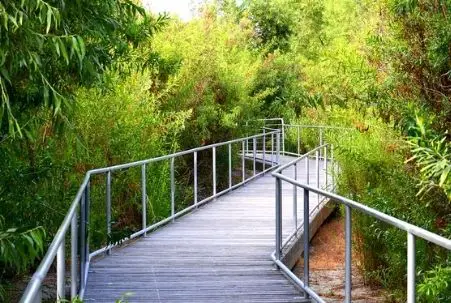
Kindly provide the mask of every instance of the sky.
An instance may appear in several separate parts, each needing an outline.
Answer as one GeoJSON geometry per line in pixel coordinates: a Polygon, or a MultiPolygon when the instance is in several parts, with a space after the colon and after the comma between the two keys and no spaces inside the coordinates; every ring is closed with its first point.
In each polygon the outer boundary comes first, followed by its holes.
{"type": "Polygon", "coordinates": [[[181,19],[187,21],[193,18],[193,11],[197,4],[198,4],[204,1],[200,0],[143,0],[144,6],[152,11],[157,13],[162,12],[167,12],[178,15],[181,19]]]}

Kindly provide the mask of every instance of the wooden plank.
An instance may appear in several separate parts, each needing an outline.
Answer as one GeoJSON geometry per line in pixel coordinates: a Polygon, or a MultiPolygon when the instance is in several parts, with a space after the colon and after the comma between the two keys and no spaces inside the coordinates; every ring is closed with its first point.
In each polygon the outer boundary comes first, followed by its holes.
{"type": "MultiPolygon", "coordinates": [[[[269,173],[247,184],[184,216],[172,223],[130,244],[112,251],[112,255],[98,258],[92,261],[89,272],[87,288],[85,295],[86,302],[113,302],[126,293],[132,293],[128,298],[128,302],[302,302],[302,295],[273,265],[270,255],[274,249],[275,235],[275,209],[274,204],[275,182],[269,173]]],[[[291,185],[283,184],[283,232],[285,238],[294,230],[292,210],[293,206],[293,191],[291,185]]],[[[298,222],[302,222],[302,190],[298,190],[298,222]]],[[[303,182],[306,178],[303,162],[298,168],[298,178],[303,182]]],[[[317,206],[316,195],[311,194],[311,211],[317,206]]],[[[294,158],[288,157],[281,157],[282,162],[286,163],[294,158]]],[[[292,167],[284,173],[291,176],[295,173],[292,167]]],[[[315,160],[310,160],[311,172],[315,167],[315,160]]],[[[312,174],[310,183],[315,184],[316,177],[312,174]]],[[[321,178],[321,185],[325,181],[321,178]]]]}

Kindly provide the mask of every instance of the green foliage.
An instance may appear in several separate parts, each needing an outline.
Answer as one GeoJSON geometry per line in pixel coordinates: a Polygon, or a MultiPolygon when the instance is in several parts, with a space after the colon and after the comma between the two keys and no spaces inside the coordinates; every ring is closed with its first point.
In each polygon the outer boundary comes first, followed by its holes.
{"type": "Polygon", "coordinates": [[[443,131],[449,129],[451,108],[450,103],[451,65],[449,47],[451,40],[451,24],[448,19],[451,12],[451,3],[447,1],[436,1],[432,0],[422,1],[400,0],[379,1],[381,16],[379,23],[379,30],[375,32],[371,39],[371,44],[373,52],[371,59],[384,70],[384,86],[391,87],[391,105],[387,105],[387,110],[386,114],[395,116],[402,113],[406,100],[413,100],[418,108],[425,106],[438,117],[437,122],[434,127],[443,131]]]}
{"type": "Polygon", "coordinates": [[[431,270],[426,272],[425,277],[423,281],[418,287],[418,293],[420,298],[425,302],[449,302],[451,299],[451,267],[446,267],[438,266],[431,270]]]}
{"type": "MultiPolygon", "coordinates": [[[[45,233],[43,227],[38,227],[29,229],[19,228],[5,228],[4,218],[0,215],[0,281],[2,281],[5,274],[9,271],[13,270],[21,273],[34,264],[37,258],[40,257],[44,250],[44,245],[45,233]]],[[[6,295],[1,282],[0,285],[0,299],[4,300],[6,295]]]]}
{"type": "Polygon", "coordinates": [[[142,8],[131,1],[59,1],[26,0],[22,1],[0,1],[0,90],[1,94],[0,105],[0,133],[3,137],[7,132],[11,136],[18,134],[22,136],[30,121],[28,110],[44,105],[52,109],[53,115],[57,118],[63,116],[63,108],[70,107],[71,95],[77,85],[90,85],[108,68],[118,59],[128,54],[130,48],[151,35],[160,25],[162,19],[154,20],[144,12],[142,8]]]}
{"type": "MultiPolygon", "coordinates": [[[[125,79],[114,73],[108,77],[108,89],[93,88],[76,90],[77,103],[71,116],[70,126],[60,131],[54,131],[50,122],[51,113],[43,112],[35,118],[38,125],[46,125],[33,132],[33,141],[26,139],[17,139],[6,142],[0,147],[2,172],[0,185],[2,212],[6,219],[8,225],[17,224],[44,225],[50,236],[55,232],[65,214],[86,171],[90,169],[158,156],[179,149],[178,139],[189,113],[184,111],[162,112],[160,101],[151,95],[150,90],[152,83],[149,72],[132,74],[125,79]],[[30,152],[24,158],[23,147],[30,152]]],[[[123,233],[115,235],[115,239],[123,238],[125,230],[135,230],[139,225],[140,196],[139,192],[140,172],[136,171],[123,172],[121,176],[113,175],[114,188],[113,197],[113,208],[114,232],[124,229],[123,233]]],[[[113,239],[106,239],[104,204],[105,194],[104,179],[99,178],[92,182],[92,242],[94,248],[113,239]]],[[[159,170],[151,165],[148,180],[151,188],[159,184],[160,191],[149,192],[149,209],[155,210],[155,215],[149,214],[148,223],[161,218],[170,209],[168,204],[169,188],[162,186],[170,180],[162,176],[167,170],[159,170]]]]}
{"type": "MultiPolygon", "coordinates": [[[[380,0],[376,1],[330,0],[248,0],[239,5],[230,0],[218,0],[202,5],[198,18],[187,22],[148,15],[134,0],[78,1],[40,0],[0,1],[0,210],[5,219],[3,226],[43,226],[51,237],[61,222],[85,172],[91,168],[128,162],[234,138],[252,131],[241,126],[257,118],[281,116],[291,123],[345,126],[353,130],[325,131],[325,140],[335,144],[341,171],[338,181],[341,193],[394,216],[446,236],[451,235],[449,118],[450,114],[450,1],[380,0]]],[[[405,281],[405,234],[367,217],[356,215],[356,244],[367,279],[386,287],[394,293],[401,292],[405,281]]],[[[105,187],[104,176],[95,177],[91,182],[90,240],[93,248],[117,241],[141,227],[140,170],[131,169],[113,174],[113,229],[111,238],[106,236],[104,211],[105,187]]],[[[418,291],[424,301],[450,301],[445,278],[449,279],[443,252],[423,243],[418,245],[418,267],[422,283],[418,291]]],[[[170,214],[169,165],[168,161],[148,165],[148,222],[156,222],[170,214]]],[[[180,158],[176,162],[177,207],[182,207],[192,200],[192,159],[180,158]]],[[[207,183],[211,154],[199,155],[200,195],[210,190],[207,183]]],[[[318,146],[318,133],[312,129],[301,131],[300,151],[318,146]]],[[[287,131],[286,149],[297,152],[297,130],[287,131]]],[[[220,172],[228,158],[218,148],[217,163],[220,172]]],[[[42,252],[42,241],[39,246],[32,246],[36,254],[42,252]]],[[[9,233],[18,237],[27,231],[17,230],[9,233]]]]}
{"type": "Polygon", "coordinates": [[[438,188],[444,191],[448,198],[451,203],[451,144],[446,137],[440,137],[432,133],[431,129],[428,129],[423,120],[423,119],[417,116],[416,118],[417,124],[415,129],[417,134],[416,136],[411,136],[409,141],[412,146],[412,151],[413,156],[407,161],[414,161],[420,169],[420,175],[421,177],[419,194],[438,188]]]}
{"type": "Polygon", "coordinates": [[[42,227],[38,227],[30,229],[6,228],[4,224],[4,218],[0,215],[0,264],[22,271],[34,263],[34,261],[43,253],[45,233],[42,227]]]}
{"type": "Polygon", "coordinates": [[[249,19],[252,23],[254,29],[252,38],[253,43],[256,47],[265,49],[268,52],[274,52],[275,50],[286,51],[290,49],[290,38],[294,32],[295,16],[293,1],[281,0],[270,1],[258,0],[253,1],[245,1],[246,11],[249,19]]]}
{"type": "Polygon", "coordinates": [[[217,17],[214,8],[207,6],[202,13],[202,17],[187,24],[179,22],[174,22],[163,32],[155,37],[155,50],[162,54],[163,61],[176,63],[177,68],[170,69],[171,73],[160,81],[157,88],[156,95],[161,95],[166,111],[186,110],[191,112],[191,117],[187,122],[185,131],[181,137],[181,146],[190,147],[219,141],[238,136],[242,130],[239,126],[259,115],[262,97],[258,94],[252,94],[252,87],[262,60],[251,51],[246,49],[247,37],[247,32],[226,18],[217,17]]]}
{"type": "MultiPolygon", "coordinates": [[[[387,214],[440,234],[446,237],[450,236],[449,211],[447,198],[433,190],[417,197],[417,172],[410,162],[404,163],[410,152],[410,147],[392,126],[386,125],[381,119],[373,118],[375,109],[370,108],[365,112],[335,107],[326,107],[325,111],[309,110],[304,118],[295,121],[300,124],[323,124],[327,121],[331,125],[350,127],[355,130],[325,132],[325,140],[335,146],[335,157],[341,167],[337,180],[340,194],[379,210],[387,214]]],[[[383,286],[398,299],[402,300],[405,291],[399,285],[405,285],[406,251],[406,233],[365,215],[356,213],[353,217],[355,221],[355,247],[359,255],[360,264],[367,282],[383,286]]],[[[439,251],[435,245],[417,241],[417,268],[424,272],[436,265],[443,264],[448,252],[439,251]]],[[[301,135],[301,144],[310,148],[318,145],[317,132],[302,130],[301,135]]],[[[292,134],[290,138],[292,142],[296,137],[292,134]]]]}

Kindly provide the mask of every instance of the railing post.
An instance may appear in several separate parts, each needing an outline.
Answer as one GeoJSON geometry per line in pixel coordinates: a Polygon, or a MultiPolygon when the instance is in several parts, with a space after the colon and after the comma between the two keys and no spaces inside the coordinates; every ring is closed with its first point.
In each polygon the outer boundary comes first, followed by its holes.
{"type": "Polygon", "coordinates": [[[335,187],[335,171],[334,154],[334,147],[335,146],[331,145],[330,158],[331,156],[331,177],[332,191],[334,191],[335,187]]]}
{"type": "MultiPolygon", "coordinates": [[[[249,150],[248,143],[248,139],[246,138],[245,142],[246,148],[246,153],[245,153],[247,156],[248,152],[248,148],[249,150]]],[[[246,120],[246,137],[250,136],[249,135],[248,127],[248,123],[246,120]]]]}
{"type": "Polygon", "coordinates": [[[309,184],[310,184],[310,178],[309,165],[310,167],[309,162],[309,157],[308,154],[305,158],[306,162],[306,183],[309,184]]]}
{"type": "Polygon", "coordinates": [[[172,222],[176,221],[175,220],[174,216],[175,214],[175,171],[174,173],[175,167],[175,159],[176,158],[172,157],[170,163],[170,174],[171,192],[171,212],[172,222]]]}
{"type": "Polygon", "coordinates": [[[212,147],[212,171],[213,169],[212,176],[213,194],[214,197],[216,194],[216,147],[212,147]]]}
{"type": "Polygon", "coordinates": [[[415,237],[412,233],[408,233],[407,246],[407,303],[415,303],[416,301],[416,252],[415,237]]]}
{"type": "Polygon", "coordinates": [[[274,133],[271,133],[271,167],[274,166],[274,133]]]}
{"type": "Polygon", "coordinates": [[[61,302],[65,300],[65,240],[63,239],[57,250],[57,302],[61,302]]]}
{"type": "Polygon", "coordinates": [[[71,225],[71,299],[74,299],[77,295],[77,275],[77,258],[78,249],[77,242],[78,232],[77,227],[78,229],[77,222],[77,214],[75,213],[72,218],[71,225]]]}
{"type": "Polygon", "coordinates": [[[281,119],[282,123],[282,133],[281,131],[282,135],[282,155],[285,155],[285,124],[283,119],[281,119]]]}
{"type": "Polygon", "coordinates": [[[242,166],[242,182],[244,183],[246,178],[245,171],[245,141],[242,141],[242,160],[241,158],[242,166]]]}
{"type": "Polygon", "coordinates": [[[297,126],[297,154],[300,155],[300,126],[297,126]]]}
{"type": "MultiPolygon", "coordinates": [[[[145,229],[147,226],[147,198],[146,179],[146,164],[143,164],[141,168],[141,176],[142,196],[142,229],[145,229]]],[[[146,234],[148,233],[144,233],[144,236],[148,235],[146,234]]]]}
{"type": "Polygon", "coordinates": [[[345,207],[345,303],[351,303],[352,297],[352,239],[352,228],[351,207],[347,205],[345,207]]]}
{"type": "MultiPolygon", "coordinates": [[[[111,239],[111,171],[107,171],[106,188],[106,224],[107,230],[108,244],[109,246],[111,239]]],[[[111,254],[111,249],[108,249],[106,253],[107,253],[107,255],[111,254]]]]}
{"type": "MultiPolygon", "coordinates": [[[[293,185],[293,213],[294,229],[297,230],[297,186],[295,185],[293,185]]],[[[297,174],[298,176],[297,169],[297,163],[298,162],[294,163],[294,179],[297,180],[297,174]]]]}
{"type": "MultiPolygon", "coordinates": [[[[86,185],[85,195],[86,195],[85,201],[86,217],[86,243],[85,247],[86,255],[86,262],[89,262],[90,246],[89,248],[90,242],[90,236],[89,232],[90,220],[90,181],[89,179],[86,185]]],[[[86,283],[87,275],[87,273],[86,273],[84,282],[86,283]]]]}
{"type": "MultiPolygon", "coordinates": [[[[309,243],[310,237],[309,222],[309,190],[305,189],[304,190],[304,198],[303,215],[304,243],[304,252],[303,250],[304,256],[304,285],[308,287],[309,285],[309,243]]],[[[305,293],[305,298],[307,299],[309,297],[307,293],[305,293]]]]}
{"type": "Polygon", "coordinates": [[[281,133],[279,131],[276,135],[276,160],[277,164],[280,164],[280,137],[281,133]]]}
{"type": "Polygon", "coordinates": [[[228,172],[229,186],[229,190],[232,186],[232,151],[231,144],[228,144],[228,172]]]}
{"type": "Polygon", "coordinates": [[[247,139],[246,138],[245,143],[246,148],[245,153],[246,157],[249,152],[249,145],[248,147],[249,143],[249,140],[247,139]]]}
{"type": "Polygon", "coordinates": [[[257,139],[255,136],[253,139],[253,176],[257,175],[256,174],[256,149],[257,139]]]}
{"type": "Polygon", "coordinates": [[[319,146],[322,146],[323,144],[323,129],[321,126],[319,129],[319,146]]]}
{"type": "Polygon", "coordinates": [[[328,145],[327,144],[324,148],[324,168],[325,184],[325,188],[327,191],[328,187],[328,164],[327,153],[327,149],[328,145]]]}
{"type": "MultiPolygon", "coordinates": [[[[318,149],[315,153],[316,157],[316,187],[319,188],[320,186],[319,163],[319,151],[318,149]]],[[[320,200],[320,196],[321,195],[317,194],[317,201],[319,204],[320,200]]]]}
{"type": "Polygon", "coordinates": [[[282,180],[276,176],[275,180],[276,184],[275,200],[276,218],[275,223],[276,221],[276,234],[275,245],[276,247],[275,252],[275,256],[277,260],[280,260],[281,256],[282,234],[282,180]]]}
{"type": "Polygon", "coordinates": [[[194,153],[194,163],[193,167],[194,173],[194,204],[197,205],[198,201],[198,195],[197,190],[198,192],[197,175],[197,157],[198,155],[196,150],[194,153]]]}
{"type": "Polygon", "coordinates": [[[85,194],[86,188],[83,193],[81,198],[80,209],[80,234],[79,232],[80,240],[80,274],[79,278],[80,278],[79,284],[80,292],[84,289],[85,272],[86,252],[85,245],[86,247],[86,203],[85,198],[86,198],[85,194]]]}
{"type": "Polygon", "coordinates": [[[263,165],[262,163],[263,167],[263,171],[267,170],[266,169],[266,161],[265,163],[266,159],[266,133],[264,128],[263,130],[263,165]]]}

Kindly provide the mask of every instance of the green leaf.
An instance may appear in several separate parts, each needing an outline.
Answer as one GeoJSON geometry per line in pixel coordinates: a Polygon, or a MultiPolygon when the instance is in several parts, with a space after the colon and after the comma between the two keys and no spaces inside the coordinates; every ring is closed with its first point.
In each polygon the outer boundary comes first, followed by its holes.
{"type": "Polygon", "coordinates": [[[447,180],[451,167],[451,166],[447,166],[449,167],[445,168],[441,174],[440,179],[439,186],[442,187],[445,183],[447,180]]]}
{"type": "Polygon", "coordinates": [[[52,11],[51,8],[48,7],[47,10],[47,22],[46,33],[48,34],[50,30],[51,24],[52,15],[52,11]]]}
{"type": "Polygon", "coordinates": [[[48,106],[49,102],[49,89],[48,85],[44,85],[43,88],[43,97],[45,106],[48,106]]]}
{"type": "Polygon", "coordinates": [[[86,54],[86,50],[84,42],[82,37],[81,36],[77,36],[77,39],[81,53],[81,57],[84,58],[86,54]]]}
{"type": "Polygon", "coordinates": [[[66,62],[66,64],[69,64],[69,57],[67,52],[66,47],[61,39],[58,39],[58,42],[60,47],[61,53],[66,62]]]}
{"type": "Polygon", "coordinates": [[[59,39],[54,39],[54,45],[56,52],[58,56],[59,57],[61,53],[60,51],[60,47],[58,42],[57,40],[59,39]]]}

